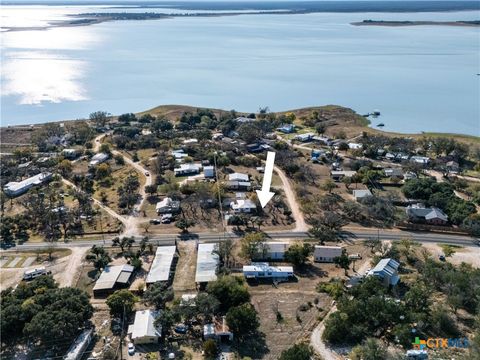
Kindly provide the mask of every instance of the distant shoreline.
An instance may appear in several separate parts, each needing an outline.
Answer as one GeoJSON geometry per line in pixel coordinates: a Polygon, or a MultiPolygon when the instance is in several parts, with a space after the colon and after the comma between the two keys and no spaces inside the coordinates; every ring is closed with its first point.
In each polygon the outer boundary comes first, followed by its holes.
{"type": "Polygon", "coordinates": [[[352,22],[351,25],[358,26],[384,26],[393,27],[416,26],[440,26],[473,27],[480,27],[480,20],[470,21],[395,21],[373,20],[364,20],[361,22],[352,22]]]}

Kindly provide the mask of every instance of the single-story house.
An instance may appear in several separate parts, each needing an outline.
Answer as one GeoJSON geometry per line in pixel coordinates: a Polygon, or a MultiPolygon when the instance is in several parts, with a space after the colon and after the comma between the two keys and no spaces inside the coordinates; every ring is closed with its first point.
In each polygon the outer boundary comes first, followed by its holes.
{"type": "Polygon", "coordinates": [[[89,345],[93,337],[93,328],[89,328],[84,330],[80,334],[74,341],[68,350],[66,355],[62,358],[65,360],[80,360],[83,356],[89,345]]]}
{"type": "Polygon", "coordinates": [[[447,168],[449,172],[454,173],[458,173],[460,169],[460,168],[459,164],[455,161],[448,161],[446,164],[446,168],[447,168]]]}
{"type": "Polygon", "coordinates": [[[48,172],[43,172],[41,173],[26,179],[19,182],[9,182],[4,186],[3,190],[7,196],[12,197],[20,195],[26,192],[31,188],[42,184],[48,181],[52,178],[52,173],[48,172]]]}
{"type": "Polygon", "coordinates": [[[392,153],[388,152],[385,156],[386,159],[389,160],[394,160],[396,157],[396,155],[392,153]]]}
{"type": "Polygon", "coordinates": [[[255,258],[257,259],[274,260],[280,260],[284,259],[285,252],[286,252],[290,245],[288,242],[265,242],[261,249],[259,249],[258,254],[255,258]]]}
{"type": "Polygon", "coordinates": [[[179,168],[174,168],[174,172],[175,176],[182,176],[194,174],[198,174],[200,171],[202,167],[200,164],[191,163],[187,163],[185,164],[181,164],[179,168]]]}
{"type": "Polygon", "coordinates": [[[32,161],[29,161],[18,165],[17,168],[20,169],[24,169],[30,167],[30,166],[32,163],[32,161]]]}
{"type": "Polygon", "coordinates": [[[231,190],[237,190],[246,191],[250,190],[251,186],[251,182],[249,181],[227,181],[226,183],[226,187],[231,190]]]}
{"type": "Polygon", "coordinates": [[[408,171],[406,172],[405,172],[403,176],[404,180],[409,180],[418,178],[417,177],[417,176],[414,172],[408,171]]]}
{"type": "Polygon", "coordinates": [[[249,180],[249,176],[248,174],[238,173],[236,172],[228,175],[228,180],[231,181],[248,182],[249,180]]]}
{"type": "Polygon", "coordinates": [[[254,262],[250,265],[243,265],[243,273],[246,279],[270,279],[274,280],[287,279],[294,276],[293,267],[291,266],[272,266],[267,263],[259,262],[254,262]]]}
{"type": "Polygon", "coordinates": [[[158,282],[169,282],[170,280],[172,265],[173,264],[176,252],[176,246],[158,246],[156,252],[155,257],[153,261],[146,279],[146,285],[152,284],[158,282]]]}
{"type": "Polygon", "coordinates": [[[195,282],[200,285],[213,281],[217,279],[216,271],[219,263],[219,258],[217,254],[213,253],[216,243],[199,243],[197,251],[197,262],[196,269],[195,282]]]}
{"type": "Polygon", "coordinates": [[[242,123],[240,124],[252,122],[256,120],[255,118],[252,118],[240,116],[241,117],[238,117],[234,120],[238,123],[242,123]]]}
{"type": "Polygon", "coordinates": [[[390,258],[386,258],[379,261],[376,266],[367,273],[367,276],[375,276],[381,279],[386,287],[391,285],[394,286],[399,282],[398,269],[400,265],[396,260],[390,258]]]}
{"type": "Polygon", "coordinates": [[[180,209],[180,201],[175,201],[168,197],[166,197],[161,201],[156,204],[156,210],[157,214],[175,213],[179,211],[180,209]]]}
{"type": "Polygon", "coordinates": [[[277,128],[277,130],[283,133],[288,134],[295,132],[295,126],[292,124],[283,124],[283,125],[277,128]]]}
{"type": "Polygon", "coordinates": [[[183,144],[186,145],[190,145],[198,143],[198,140],[194,138],[189,138],[191,139],[187,139],[183,140],[183,144]]]}
{"type": "Polygon", "coordinates": [[[223,316],[221,320],[215,318],[213,323],[205,324],[203,332],[203,337],[205,340],[209,339],[213,339],[217,340],[221,342],[228,341],[233,341],[233,334],[230,330],[226,322],[225,316],[223,316]]]}
{"type": "Polygon", "coordinates": [[[205,166],[203,167],[204,177],[207,178],[214,178],[215,176],[214,166],[205,166]]]}
{"type": "Polygon", "coordinates": [[[423,165],[427,165],[430,161],[430,158],[421,156],[412,156],[410,159],[410,161],[415,163],[423,165]]]}
{"type": "Polygon", "coordinates": [[[257,208],[255,204],[252,200],[248,199],[238,199],[234,202],[231,202],[230,205],[231,209],[236,213],[249,213],[255,211],[256,211],[257,208]]]}
{"type": "Polygon", "coordinates": [[[63,156],[68,159],[72,159],[76,158],[78,154],[76,149],[68,148],[67,149],[63,149],[62,152],[63,156]]]}
{"type": "Polygon", "coordinates": [[[332,145],[332,139],[328,138],[330,137],[322,136],[314,136],[313,135],[312,140],[323,144],[328,146],[332,145]]]}
{"type": "Polygon", "coordinates": [[[93,292],[94,296],[102,295],[102,296],[111,294],[116,290],[120,288],[124,288],[129,286],[131,277],[134,271],[134,267],[129,265],[125,264],[124,265],[110,266],[106,266],[105,268],[96,282],[93,288],[93,292]]]}
{"type": "Polygon", "coordinates": [[[173,150],[171,153],[171,154],[175,159],[176,160],[180,162],[184,160],[183,159],[189,156],[187,153],[185,153],[183,149],[178,149],[180,150],[173,150]]]}
{"type": "Polygon", "coordinates": [[[384,171],[385,176],[388,177],[402,178],[404,174],[401,168],[385,168],[384,171]]]}
{"type": "Polygon", "coordinates": [[[342,255],[343,248],[338,246],[329,246],[315,245],[314,250],[313,256],[315,262],[333,262],[334,258],[338,257],[342,255]]]}
{"type": "Polygon", "coordinates": [[[264,151],[264,148],[262,144],[258,143],[250,143],[252,144],[247,144],[246,147],[247,151],[251,153],[255,153],[264,151]]]}
{"type": "Polygon", "coordinates": [[[368,189],[362,189],[358,190],[353,190],[353,196],[355,200],[355,201],[359,201],[361,199],[372,195],[371,191],[368,189]]]}
{"type": "Polygon", "coordinates": [[[295,139],[299,141],[304,142],[311,141],[315,135],[314,133],[305,133],[303,134],[299,134],[295,136],[295,139]]]}
{"type": "Polygon", "coordinates": [[[356,173],[356,171],[341,170],[332,170],[330,173],[331,178],[335,181],[339,181],[343,179],[345,177],[351,177],[355,175],[356,173]]]}
{"type": "Polygon", "coordinates": [[[128,334],[130,338],[134,344],[153,344],[158,343],[161,336],[161,326],[155,326],[155,320],[160,312],[148,309],[144,310],[136,311],[135,316],[134,323],[128,326],[128,334]]]}
{"type": "Polygon", "coordinates": [[[104,162],[109,159],[109,154],[105,153],[96,153],[91,159],[89,163],[89,166],[92,167],[96,166],[104,162]]]}
{"type": "Polygon", "coordinates": [[[415,222],[424,222],[428,224],[435,225],[445,225],[448,221],[448,217],[441,209],[434,207],[426,207],[422,204],[418,203],[418,204],[409,205],[406,209],[407,215],[410,221],[415,222]]]}
{"type": "Polygon", "coordinates": [[[354,150],[362,149],[363,145],[358,143],[348,143],[349,149],[354,150]]]}

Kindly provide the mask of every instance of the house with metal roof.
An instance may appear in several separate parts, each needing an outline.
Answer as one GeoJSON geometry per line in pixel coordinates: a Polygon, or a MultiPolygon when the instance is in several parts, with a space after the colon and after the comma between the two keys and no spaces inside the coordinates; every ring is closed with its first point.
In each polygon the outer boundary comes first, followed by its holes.
{"type": "Polygon", "coordinates": [[[159,246],[156,251],[155,257],[153,261],[150,269],[146,279],[146,285],[152,284],[158,282],[169,282],[170,280],[172,266],[176,253],[176,246],[159,246]]]}
{"type": "Polygon", "coordinates": [[[156,204],[156,210],[157,214],[175,213],[179,211],[180,209],[180,201],[172,200],[171,198],[167,197],[161,201],[156,204]]]}
{"type": "Polygon", "coordinates": [[[247,182],[249,181],[249,175],[247,174],[235,172],[236,173],[233,173],[228,175],[228,181],[232,181],[247,182]]]}
{"type": "Polygon", "coordinates": [[[311,141],[315,135],[314,133],[305,133],[303,134],[299,134],[295,136],[295,140],[297,140],[301,142],[304,142],[311,141]]]}
{"type": "Polygon", "coordinates": [[[155,321],[158,316],[160,312],[148,309],[144,310],[136,311],[135,316],[134,323],[128,326],[128,334],[133,343],[137,345],[140,344],[151,344],[158,343],[161,336],[161,326],[155,326],[155,321]]]}
{"type": "Polygon", "coordinates": [[[441,209],[434,207],[426,207],[422,204],[418,203],[417,204],[409,205],[406,209],[406,213],[410,221],[415,222],[425,223],[433,225],[445,225],[448,221],[448,217],[441,209]]]}
{"type": "Polygon", "coordinates": [[[265,262],[254,262],[249,265],[243,265],[243,273],[246,279],[270,279],[275,280],[285,280],[289,278],[294,276],[293,267],[291,266],[272,266],[265,262]]]}
{"type": "Polygon", "coordinates": [[[105,153],[101,152],[103,153],[98,153],[94,155],[91,159],[89,163],[89,167],[94,167],[104,162],[109,159],[109,154],[105,153]]]}
{"type": "Polygon", "coordinates": [[[43,172],[36,175],[26,179],[19,182],[10,182],[5,185],[3,189],[6,195],[10,197],[14,197],[22,194],[26,192],[31,188],[42,184],[48,181],[52,178],[52,173],[48,172],[43,172]]]}
{"type": "Polygon", "coordinates": [[[197,255],[197,262],[196,269],[195,282],[200,285],[213,281],[217,279],[216,271],[219,263],[219,258],[217,254],[213,253],[216,243],[204,243],[202,244],[198,244],[197,255]]]}
{"type": "Polygon", "coordinates": [[[221,319],[215,318],[213,323],[209,323],[204,325],[203,336],[204,340],[209,339],[213,339],[217,340],[221,342],[226,341],[233,341],[233,334],[230,330],[226,322],[226,318],[224,315],[221,319]]]}
{"type": "Polygon", "coordinates": [[[174,172],[175,176],[182,176],[194,174],[198,174],[202,168],[201,164],[189,163],[185,163],[187,164],[181,164],[178,168],[174,168],[174,172]]]}
{"type": "Polygon", "coordinates": [[[271,242],[265,242],[261,248],[262,249],[258,249],[258,255],[255,256],[255,259],[267,260],[284,260],[285,253],[288,249],[291,243],[285,242],[277,242],[273,241],[271,242]]]}
{"type": "Polygon", "coordinates": [[[357,190],[353,190],[353,196],[355,200],[355,201],[359,201],[359,200],[372,195],[371,191],[368,189],[361,189],[357,190]]]}
{"type": "Polygon", "coordinates": [[[314,250],[313,256],[315,262],[333,262],[334,258],[338,257],[342,255],[343,248],[338,246],[331,246],[315,245],[314,250]]]}
{"type": "Polygon", "coordinates": [[[96,282],[93,288],[93,292],[94,296],[98,296],[107,295],[112,293],[116,290],[120,288],[124,288],[129,286],[132,275],[134,271],[134,267],[129,265],[125,264],[124,265],[110,266],[106,266],[105,268],[96,282]]]}
{"type": "Polygon", "coordinates": [[[376,266],[367,273],[367,276],[375,276],[382,280],[383,284],[386,286],[395,286],[399,282],[398,269],[400,265],[396,260],[390,258],[386,258],[379,261],[376,266]]]}
{"type": "Polygon", "coordinates": [[[288,134],[295,132],[295,125],[293,124],[283,124],[283,125],[277,128],[277,130],[283,133],[288,134]]]}
{"type": "Polygon", "coordinates": [[[235,201],[230,203],[230,206],[233,212],[238,213],[250,213],[256,211],[257,207],[255,203],[252,200],[248,199],[238,199],[235,201]]]}
{"type": "Polygon", "coordinates": [[[356,173],[356,171],[341,170],[332,170],[330,173],[331,178],[335,181],[339,181],[343,179],[345,177],[351,177],[355,175],[356,173]]]}

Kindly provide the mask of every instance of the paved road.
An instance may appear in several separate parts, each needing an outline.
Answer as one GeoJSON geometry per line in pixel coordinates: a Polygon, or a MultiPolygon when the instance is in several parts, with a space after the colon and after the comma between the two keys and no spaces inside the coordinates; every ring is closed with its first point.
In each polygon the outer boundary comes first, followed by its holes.
{"type": "MultiPolygon", "coordinates": [[[[370,231],[366,230],[362,231],[356,230],[352,230],[349,234],[347,241],[358,241],[377,236],[383,240],[400,240],[406,238],[410,238],[417,242],[426,243],[438,243],[465,246],[473,246],[473,239],[467,236],[444,234],[392,231],[370,231]]],[[[170,243],[174,240],[197,240],[203,242],[210,242],[223,241],[226,239],[240,239],[241,235],[229,232],[223,236],[223,233],[192,233],[185,235],[181,235],[177,233],[171,234],[157,235],[150,237],[150,241],[157,244],[166,243],[170,243]]],[[[82,247],[95,245],[111,245],[111,239],[104,240],[85,240],[73,241],[65,243],[61,242],[56,243],[55,246],[62,247],[82,247]]],[[[272,240],[297,239],[305,239],[309,235],[305,232],[290,232],[266,232],[267,236],[272,240]]],[[[33,249],[51,246],[53,244],[46,242],[41,242],[37,243],[29,243],[17,246],[16,249],[33,249]]],[[[140,236],[136,239],[140,240],[140,236]]]]}

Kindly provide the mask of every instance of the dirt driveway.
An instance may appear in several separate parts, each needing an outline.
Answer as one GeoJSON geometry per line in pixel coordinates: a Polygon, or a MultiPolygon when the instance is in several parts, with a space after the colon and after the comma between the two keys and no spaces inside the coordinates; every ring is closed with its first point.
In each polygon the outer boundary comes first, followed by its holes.
{"type": "MultiPolygon", "coordinates": [[[[470,264],[476,268],[480,268],[480,246],[473,246],[471,247],[455,248],[455,254],[451,257],[446,260],[456,265],[462,264],[460,263],[464,262],[470,264]]],[[[438,255],[443,255],[443,250],[439,245],[435,244],[422,244],[427,249],[438,259],[438,255]]]]}

